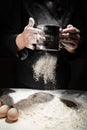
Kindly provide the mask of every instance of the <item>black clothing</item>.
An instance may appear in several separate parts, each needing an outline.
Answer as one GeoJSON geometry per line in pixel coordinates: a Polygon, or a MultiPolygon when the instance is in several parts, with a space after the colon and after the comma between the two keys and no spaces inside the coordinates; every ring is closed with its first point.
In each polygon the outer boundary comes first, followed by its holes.
{"type": "Polygon", "coordinates": [[[60,89],[65,89],[72,88],[77,89],[73,87],[75,86],[70,87],[69,85],[72,83],[71,79],[71,63],[74,59],[81,58],[87,58],[87,53],[86,48],[87,50],[86,39],[87,39],[86,26],[84,14],[83,10],[83,4],[79,1],[65,0],[56,0],[52,1],[45,0],[47,1],[40,2],[37,0],[37,3],[33,1],[25,0],[19,0],[17,1],[15,0],[11,2],[10,3],[9,7],[6,6],[6,10],[8,7],[8,12],[4,12],[6,13],[1,17],[3,17],[2,24],[4,27],[2,25],[1,30],[2,39],[1,41],[4,46],[15,56],[17,57],[17,68],[16,83],[21,86],[23,85],[23,86],[31,88],[44,89],[55,89],[53,88],[60,89]],[[69,24],[71,24],[76,27],[81,31],[81,38],[79,46],[75,54],[71,54],[69,53],[64,49],[63,49],[59,52],[50,52],[38,51],[34,50],[34,51],[24,48],[21,52],[17,52],[17,47],[15,43],[16,36],[23,31],[24,27],[28,24],[29,17],[33,17],[36,21],[35,26],[39,24],[56,24],[63,28],[64,28],[69,24]],[[57,57],[57,62],[55,70],[55,77],[56,81],[54,84],[52,81],[48,81],[46,85],[44,82],[42,77],[41,76],[38,82],[34,77],[32,66],[44,55],[44,57],[46,53],[51,56],[57,57]]]}

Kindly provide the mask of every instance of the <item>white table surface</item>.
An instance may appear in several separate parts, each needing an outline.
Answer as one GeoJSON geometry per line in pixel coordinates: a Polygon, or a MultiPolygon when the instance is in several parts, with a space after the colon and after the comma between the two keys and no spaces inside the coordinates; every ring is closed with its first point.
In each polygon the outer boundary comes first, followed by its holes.
{"type": "Polygon", "coordinates": [[[75,91],[58,90],[50,91],[35,90],[29,89],[15,89],[9,88],[12,90],[17,91],[14,93],[9,93],[8,95],[12,98],[14,103],[16,103],[19,101],[23,99],[26,99],[28,96],[38,92],[42,92],[49,93],[53,95],[54,95],[54,97],[51,101],[43,103],[37,104],[31,105],[33,106],[29,108],[27,112],[21,110],[20,113],[18,121],[13,123],[7,123],[5,118],[1,119],[0,120],[0,130],[87,130],[87,92],[75,91]],[[59,100],[60,97],[74,101],[80,104],[81,105],[78,110],[73,109],[66,106],[59,100]]]}

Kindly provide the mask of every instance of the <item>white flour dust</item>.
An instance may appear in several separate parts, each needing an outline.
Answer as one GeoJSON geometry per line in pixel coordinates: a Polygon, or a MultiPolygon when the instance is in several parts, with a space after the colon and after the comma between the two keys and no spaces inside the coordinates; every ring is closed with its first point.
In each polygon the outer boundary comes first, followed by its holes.
{"type": "MultiPolygon", "coordinates": [[[[4,119],[1,119],[0,122],[0,130],[13,130],[11,129],[18,130],[40,130],[87,130],[87,93],[85,96],[85,93],[79,94],[81,93],[76,93],[72,94],[64,92],[59,92],[59,90],[55,92],[53,91],[46,91],[30,90],[29,88],[29,92],[27,88],[27,90],[22,89],[20,92],[20,90],[14,93],[9,93],[11,94],[7,95],[8,100],[11,101],[8,96],[10,96],[12,99],[14,106],[18,108],[19,110],[19,119],[17,122],[10,124],[6,123],[4,119]],[[78,108],[74,107],[68,107],[60,100],[61,98],[66,99],[78,104],[78,108]]],[[[5,98],[4,97],[3,98],[4,94],[1,98],[7,102],[6,95],[5,98]]]]}
{"type": "MultiPolygon", "coordinates": [[[[30,123],[34,125],[33,126],[35,129],[37,125],[38,126],[38,130],[87,130],[86,127],[87,129],[87,104],[81,103],[80,101],[81,105],[79,108],[80,109],[76,109],[68,107],[63,103],[60,101],[59,97],[55,96],[55,97],[52,101],[43,103],[40,103],[36,105],[37,104],[33,104],[31,108],[30,106],[27,110],[25,106],[25,110],[21,111],[21,115],[20,116],[21,118],[26,120],[26,123],[28,120],[28,124],[30,121],[30,123]]],[[[33,130],[35,130],[34,128],[33,130]]]]}
{"type": "Polygon", "coordinates": [[[56,73],[55,72],[57,61],[57,57],[51,55],[47,53],[45,55],[40,57],[38,61],[32,66],[33,68],[34,73],[34,77],[38,82],[39,80],[39,78],[42,77],[44,81],[44,82],[46,85],[48,81],[50,81],[54,83],[55,83],[55,77],[56,73]]]}

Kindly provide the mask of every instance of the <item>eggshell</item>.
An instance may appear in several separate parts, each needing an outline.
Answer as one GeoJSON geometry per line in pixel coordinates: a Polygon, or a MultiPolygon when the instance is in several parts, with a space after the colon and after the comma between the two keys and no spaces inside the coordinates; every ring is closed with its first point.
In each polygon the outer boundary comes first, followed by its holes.
{"type": "Polygon", "coordinates": [[[7,114],[7,118],[9,122],[10,121],[13,122],[18,120],[19,113],[17,109],[16,108],[13,108],[9,109],[9,110],[7,114]]]}
{"type": "Polygon", "coordinates": [[[2,103],[4,102],[0,101],[0,107],[4,104],[2,103]]]}
{"type": "Polygon", "coordinates": [[[7,116],[7,113],[10,107],[7,105],[2,105],[0,108],[0,118],[3,118],[7,116]]]}

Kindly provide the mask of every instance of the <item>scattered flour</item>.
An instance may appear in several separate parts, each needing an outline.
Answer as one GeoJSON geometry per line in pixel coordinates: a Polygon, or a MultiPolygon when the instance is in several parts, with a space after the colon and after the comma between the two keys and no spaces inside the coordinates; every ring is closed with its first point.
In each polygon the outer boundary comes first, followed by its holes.
{"type": "Polygon", "coordinates": [[[6,123],[3,118],[1,121],[0,119],[0,130],[20,130],[18,129],[25,130],[46,130],[87,130],[87,93],[86,95],[77,93],[73,94],[74,93],[60,93],[59,90],[55,92],[53,91],[38,91],[31,90],[33,91],[24,90],[26,91],[22,90],[13,94],[9,94],[12,98],[15,103],[15,105],[19,107],[19,110],[20,114],[19,119],[17,122],[10,124],[6,123]],[[63,98],[77,102],[79,104],[80,104],[78,109],[68,107],[62,102],[61,102],[60,98],[63,98]],[[25,106],[24,104],[24,99],[26,102],[25,106]],[[21,94],[21,98],[19,100],[19,98],[21,94]],[[29,106],[29,103],[32,103],[32,105],[30,104],[29,106]],[[47,93],[42,93],[42,92],[46,92],[47,93]],[[14,99],[17,98],[18,100],[14,99]],[[36,93],[39,92],[41,93],[36,93]],[[44,98],[45,97],[47,98],[44,98]]]}
{"type": "Polygon", "coordinates": [[[20,116],[26,120],[28,119],[31,123],[35,123],[32,125],[34,125],[38,126],[38,130],[87,130],[87,104],[80,106],[80,108],[78,109],[73,109],[68,107],[63,103],[59,100],[59,98],[55,96],[55,98],[50,102],[43,103],[36,105],[33,106],[29,108],[29,110],[23,112],[22,110],[22,115],[20,116]]]}

